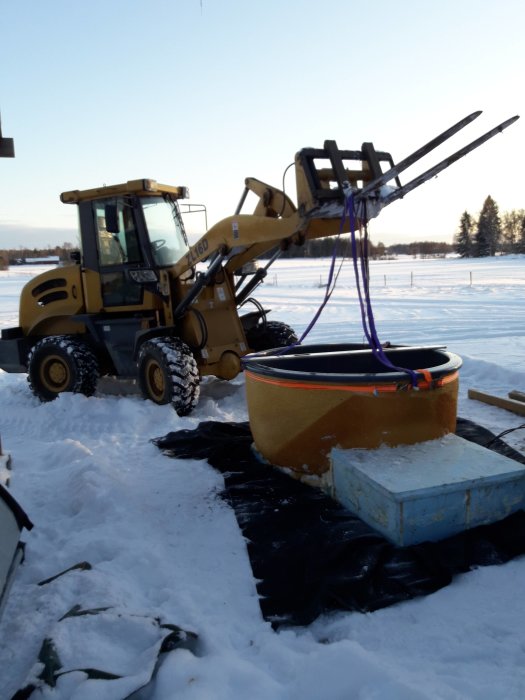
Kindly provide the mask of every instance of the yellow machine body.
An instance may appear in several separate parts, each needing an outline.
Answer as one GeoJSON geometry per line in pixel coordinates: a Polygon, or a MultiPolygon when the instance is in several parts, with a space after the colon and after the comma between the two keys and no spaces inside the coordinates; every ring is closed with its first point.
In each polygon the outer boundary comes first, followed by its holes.
{"type": "MultiPolygon", "coordinates": [[[[271,249],[284,250],[292,244],[302,244],[308,239],[337,234],[340,230],[343,202],[332,187],[336,177],[335,168],[318,167],[315,161],[324,154],[314,149],[303,149],[296,157],[297,205],[282,191],[254,178],[246,178],[242,203],[250,191],[257,199],[253,214],[236,213],[214,224],[193,246],[187,243],[177,201],[187,196],[187,188],[160,184],[150,179],[133,180],[117,185],[61,193],[61,201],[79,207],[81,252],[75,264],[57,268],[37,277],[27,284],[21,295],[19,329],[14,329],[9,341],[18,343],[18,360],[0,362],[8,371],[24,369],[25,358],[34,344],[44,337],[70,335],[86,338],[96,348],[103,371],[120,376],[133,376],[133,365],[143,339],[164,335],[179,337],[190,348],[201,375],[211,374],[230,380],[241,371],[241,358],[254,348],[248,331],[265,316],[262,310],[241,317],[239,309],[249,296],[237,287],[236,278],[246,265],[271,249]],[[161,234],[152,232],[157,222],[148,219],[149,206],[169,201],[180,237],[178,243],[165,251],[161,234]],[[210,265],[216,261],[204,284],[200,279],[199,266],[210,265]],[[130,242],[126,221],[132,218],[134,239],[130,242]]],[[[343,172],[346,179],[354,187],[365,185],[374,175],[362,151],[337,153],[355,162],[343,172]]],[[[379,153],[378,158],[391,164],[389,154],[379,153]]],[[[347,221],[342,231],[350,230],[347,221]]]]}

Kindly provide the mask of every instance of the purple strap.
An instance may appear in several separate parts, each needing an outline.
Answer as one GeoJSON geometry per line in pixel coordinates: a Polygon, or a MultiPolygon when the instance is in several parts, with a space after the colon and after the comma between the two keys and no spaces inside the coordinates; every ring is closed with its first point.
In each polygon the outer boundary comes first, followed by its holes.
{"type": "MultiPolygon", "coordinates": [[[[359,273],[357,244],[355,232],[354,194],[350,191],[346,198],[339,231],[334,244],[327,285],[324,298],[314,316],[301,336],[298,341],[280,349],[275,355],[285,354],[301,344],[315,325],[334,290],[341,268],[342,262],[334,278],[338,244],[343,230],[347,215],[350,223],[352,256],[357,290],[359,301],[363,330],[373,355],[382,364],[392,370],[409,374],[413,388],[417,388],[417,373],[411,369],[399,367],[393,364],[386,355],[377,334],[370,296],[368,278],[365,262],[368,256],[368,244],[365,236],[359,273]],[[361,290],[360,274],[361,274],[364,293],[361,290]]],[[[247,355],[244,359],[249,359],[265,353],[264,352],[247,355]]]]}
{"type": "Polygon", "coordinates": [[[397,366],[392,363],[385,353],[377,334],[370,296],[368,277],[365,262],[368,256],[367,240],[364,238],[364,247],[361,253],[361,270],[359,272],[357,244],[355,232],[354,194],[350,192],[346,199],[345,209],[343,215],[343,223],[348,214],[350,225],[352,248],[352,254],[356,285],[360,306],[363,330],[373,354],[382,364],[392,370],[406,373],[410,376],[412,387],[417,388],[417,374],[414,370],[397,366]],[[361,290],[360,273],[362,280],[364,295],[361,290]]]}

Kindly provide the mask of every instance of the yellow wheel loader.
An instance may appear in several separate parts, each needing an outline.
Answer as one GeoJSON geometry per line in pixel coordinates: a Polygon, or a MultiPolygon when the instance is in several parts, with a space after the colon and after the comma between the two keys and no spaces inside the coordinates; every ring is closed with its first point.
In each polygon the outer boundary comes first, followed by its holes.
{"type": "Polygon", "coordinates": [[[245,182],[245,189],[235,214],[216,223],[193,246],[188,243],[178,201],[187,196],[187,188],[163,185],[148,179],[133,180],[123,184],[61,194],[61,202],[78,205],[81,251],[70,265],[48,271],[32,279],[23,289],[20,302],[19,327],[3,329],[0,342],[0,368],[10,372],[27,372],[31,390],[45,402],[64,392],[94,393],[99,375],[136,379],[145,398],[160,404],[171,403],[179,415],[188,414],[198,402],[200,377],[206,374],[232,380],[241,370],[241,358],[249,352],[287,345],[297,341],[294,331],[285,324],[266,321],[266,311],[251,295],[280,253],[292,244],[304,244],[307,240],[350,231],[353,227],[377,215],[382,208],[424,182],[516,120],[511,118],[402,187],[397,175],[481,114],[475,111],[395,166],[390,153],[376,151],[372,143],[364,143],[359,151],[340,150],[334,141],[326,141],[323,148],[303,148],[295,157],[297,204],[281,190],[249,177],[245,182]],[[250,192],[257,197],[253,214],[241,213],[250,192]],[[254,260],[274,249],[269,259],[256,269],[254,260]],[[256,310],[242,313],[250,301],[256,310]]]}

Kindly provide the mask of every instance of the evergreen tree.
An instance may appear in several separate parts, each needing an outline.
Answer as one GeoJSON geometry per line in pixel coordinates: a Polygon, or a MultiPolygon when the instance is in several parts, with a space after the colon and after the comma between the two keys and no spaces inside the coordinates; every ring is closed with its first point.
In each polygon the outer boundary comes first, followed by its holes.
{"type": "Polygon", "coordinates": [[[470,257],[473,255],[473,241],[472,241],[474,225],[474,220],[466,210],[461,217],[459,230],[454,237],[454,244],[455,252],[459,254],[461,258],[470,257]]]}
{"type": "Polygon", "coordinates": [[[486,199],[484,203],[478,219],[477,229],[474,240],[474,257],[482,257],[495,255],[501,235],[501,224],[497,205],[490,195],[486,199]]]}

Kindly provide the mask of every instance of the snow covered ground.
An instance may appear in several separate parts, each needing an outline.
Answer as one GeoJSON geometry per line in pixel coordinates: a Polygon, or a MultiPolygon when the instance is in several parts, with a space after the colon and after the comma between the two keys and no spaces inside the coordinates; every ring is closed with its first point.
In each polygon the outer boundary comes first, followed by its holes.
{"type": "MultiPolygon", "coordinates": [[[[163,456],[149,440],[173,430],[195,427],[202,420],[246,421],[243,377],[229,383],[210,378],[203,383],[201,402],[192,416],[179,419],[172,409],[144,402],[137,394],[117,395],[115,385],[104,385],[93,398],[64,394],[55,402],[42,404],[30,393],[25,376],[0,372],[0,435],[13,460],[11,490],[36,526],[22,537],[27,543],[25,563],[20,567],[0,625],[0,699],[7,700],[27,681],[44,638],[54,637],[65,670],[95,668],[125,677],[113,681],[87,680],[84,672],[68,673],[37,697],[80,700],[121,699],[147,679],[159,647],[158,619],[197,633],[199,640],[193,650],[177,649],[164,655],[154,683],[135,698],[206,700],[326,700],[521,699],[525,697],[525,607],[521,603],[525,562],[519,558],[503,566],[481,568],[459,577],[438,593],[369,614],[341,613],[319,618],[310,627],[275,631],[262,619],[248,556],[233,512],[218,496],[223,478],[204,461],[176,460],[163,456]],[[102,614],[60,619],[77,604],[83,609],[109,608],[102,614]],[[38,583],[79,562],[89,562],[91,569],[72,571],[45,585],[38,583]]],[[[458,412],[497,433],[522,424],[520,416],[468,400],[466,390],[472,387],[505,396],[510,389],[525,389],[525,256],[475,260],[401,260],[371,263],[372,291],[377,328],[382,341],[445,345],[464,358],[458,412]]],[[[257,297],[273,311],[271,318],[284,320],[301,332],[308,324],[321,299],[329,261],[294,260],[275,264],[257,297]]],[[[346,266],[328,306],[308,339],[312,342],[363,340],[351,266],[346,266]]],[[[0,273],[0,327],[17,326],[18,298],[23,284],[41,269],[25,266],[0,273]]],[[[525,453],[525,430],[510,433],[505,440],[525,453]]]]}

